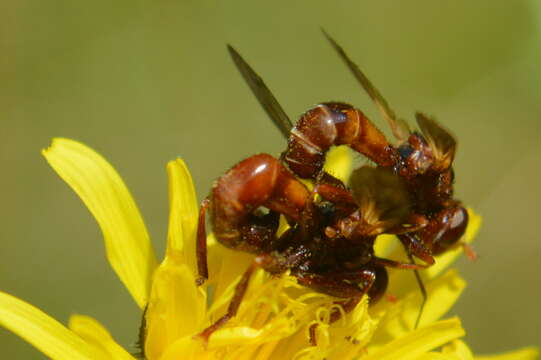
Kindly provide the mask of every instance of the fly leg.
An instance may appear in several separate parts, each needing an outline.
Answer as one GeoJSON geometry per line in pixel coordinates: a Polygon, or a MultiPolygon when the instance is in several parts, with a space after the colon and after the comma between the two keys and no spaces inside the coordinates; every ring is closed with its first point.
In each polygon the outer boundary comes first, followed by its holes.
{"type": "MultiPolygon", "coordinates": [[[[418,270],[414,268],[414,274],[420,290],[422,297],[422,301],[420,306],[419,311],[414,327],[416,330],[420,322],[421,317],[423,313],[424,309],[427,299],[427,292],[423,282],[420,274],[418,270]]],[[[410,254],[408,254],[410,260],[412,265],[416,264],[415,263],[413,256],[410,254]]]]}
{"type": "Polygon", "coordinates": [[[236,315],[247,289],[253,273],[259,267],[263,257],[258,255],[246,270],[240,279],[239,283],[235,287],[235,292],[224,316],[215,321],[214,323],[193,338],[204,340],[202,342],[206,345],[211,334],[223,326],[233,317],[236,315]]]}
{"type": "MultiPolygon", "coordinates": [[[[333,323],[340,319],[343,313],[350,313],[360,301],[365,294],[373,295],[376,300],[385,290],[387,283],[386,270],[382,267],[376,267],[356,271],[336,273],[327,273],[323,275],[317,274],[312,274],[294,273],[299,283],[320,292],[333,296],[347,299],[345,300],[337,301],[336,304],[341,306],[343,311],[337,310],[332,311],[329,318],[329,324],[333,323]]],[[[313,346],[317,345],[316,332],[318,324],[314,324],[309,328],[310,342],[313,346]]]]}
{"type": "Polygon", "coordinates": [[[250,278],[257,269],[261,268],[272,274],[279,274],[283,273],[288,269],[294,266],[304,259],[306,255],[304,251],[300,251],[287,255],[289,256],[277,255],[275,252],[262,254],[257,256],[246,270],[235,288],[233,296],[229,304],[226,314],[224,315],[193,338],[201,339],[206,345],[209,338],[214,332],[222,327],[232,318],[236,315],[248,288],[250,278]]]}
{"type": "Polygon", "coordinates": [[[435,262],[432,252],[427,248],[421,240],[417,238],[414,234],[410,233],[406,233],[397,235],[400,240],[406,249],[408,253],[422,260],[429,265],[433,265],[435,262]]]}
{"type": "Polygon", "coordinates": [[[427,300],[427,292],[419,272],[418,270],[426,268],[430,266],[425,264],[416,264],[412,255],[413,254],[407,253],[410,261],[409,263],[403,263],[396,261],[388,259],[380,258],[375,257],[374,262],[380,265],[393,268],[402,269],[413,270],[420,292],[421,290],[422,300],[418,315],[414,326],[415,330],[418,326],[424,309],[425,304],[427,300]]]}
{"type": "MultiPolygon", "coordinates": [[[[389,259],[374,257],[374,263],[387,267],[400,269],[411,270],[415,270],[424,269],[430,266],[431,265],[421,264],[417,264],[412,261],[409,263],[404,263],[389,259]]],[[[412,259],[411,255],[409,255],[411,260],[412,259]]]]}
{"type": "Polygon", "coordinates": [[[196,285],[199,286],[203,284],[208,278],[207,250],[207,243],[205,223],[206,212],[211,201],[207,198],[202,201],[200,209],[197,232],[196,253],[198,272],[199,277],[196,280],[196,285]]]}
{"type": "Polygon", "coordinates": [[[202,340],[205,345],[206,345],[211,334],[213,333],[225,324],[230,319],[235,316],[239,308],[243,298],[245,294],[251,277],[254,272],[259,266],[258,256],[243,274],[238,284],[236,285],[233,297],[228,307],[226,314],[212,324],[200,333],[194,337],[202,340]]]}

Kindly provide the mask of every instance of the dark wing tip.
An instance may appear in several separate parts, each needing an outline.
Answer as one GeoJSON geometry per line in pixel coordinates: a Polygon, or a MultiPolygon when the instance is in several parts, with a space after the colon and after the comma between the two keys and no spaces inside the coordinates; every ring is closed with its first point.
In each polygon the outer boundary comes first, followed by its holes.
{"type": "Polygon", "coordinates": [[[322,28],[321,30],[324,35],[338,54],[362,87],[376,105],[383,116],[386,119],[390,126],[394,136],[400,141],[404,141],[410,132],[406,122],[399,120],[385,99],[356,63],[349,57],[341,46],[322,28]]]}
{"type": "Polygon", "coordinates": [[[321,27],[320,25],[320,29],[323,34],[331,43],[335,43],[334,39],[332,39],[332,38],[329,34],[322,25],[321,27]]]}
{"type": "Polygon", "coordinates": [[[289,133],[293,125],[285,112],[272,93],[261,78],[250,66],[231,44],[225,44],[235,65],[254,95],[273,122],[284,136],[287,140],[289,133]]]}
{"type": "Polygon", "coordinates": [[[226,44],[226,46],[230,55],[236,63],[238,60],[242,61],[242,58],[238,52],[232,45],[228,44],[226,44]]]}

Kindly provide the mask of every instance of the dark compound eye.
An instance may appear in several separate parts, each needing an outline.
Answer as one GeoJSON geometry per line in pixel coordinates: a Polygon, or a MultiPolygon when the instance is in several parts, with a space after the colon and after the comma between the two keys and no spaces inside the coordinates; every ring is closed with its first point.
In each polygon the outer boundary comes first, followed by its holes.
{"type": "Polygon", "coordinates": [[[320,214],[326,218],[330,218],[331,217],[335,214],[336,208],[331,202],[325,201],[323,201],[317,205],[320,212],[320,214]]]}
{"type": "Polygon", "coordinates": [[[401,145],[403,146],[398,147],[398,152],[401,158],[404,160],[408,159],[413,152],[414,151],[412,147],[408,144],[401,145]]]}
{"type": "Polygon", "coordinates": [[[468,223],[469,217],[465,208],[461,207],[457,207],[449,210],[442,222],[442,229],[433,241],[433,254],[441,254],[446,250],[454,246],[464,234],[468,223]]]}

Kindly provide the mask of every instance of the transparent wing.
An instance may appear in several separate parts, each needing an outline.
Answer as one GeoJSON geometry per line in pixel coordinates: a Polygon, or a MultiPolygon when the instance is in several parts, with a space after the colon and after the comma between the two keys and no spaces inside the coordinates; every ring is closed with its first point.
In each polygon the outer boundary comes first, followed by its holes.
{"type": "Polygon", "coordinates": [[[408,137],[411,131],[407,123],[402,119],[398,119],[395,113],[391,108],[378,90],[360,69],[349,57],[338,43],[322,28],[322,32],[345,63],[358,81],[374,102],[383,116],[388,122],[394,135],[398,140],[403,141],[408,137]]]}
{"type": "Polygon", "coordinates": [[[290,132],[293,126],[292,122],[271,92],[263,81],[232,46],[227,45],[230,54],[237,68],[259,102],[273,122],[281,132],[286,139],[289,138],[290,132]]]}
{"type": "Polygon", "coordinates": [[[363,215],[368,222],[384,221],[390,224],[398,224],[404,222],[410,213],[411,203],[407,189],[402,178],[396,175],[391,169],[382,167],[374,167],[366,165],[352,171],[349,183],[349,187],[353,194],[355,200],[359,206],[363,215]]]}
{"type": "Polygon", "coordinates": [[[437,169],[444,170],[448,169],[451,166],[454,159],[457,144],[455,138],[435,120],[419,112],[415,114],[417,122],[425,138],[432,149],[436,162],[437,169]]]}

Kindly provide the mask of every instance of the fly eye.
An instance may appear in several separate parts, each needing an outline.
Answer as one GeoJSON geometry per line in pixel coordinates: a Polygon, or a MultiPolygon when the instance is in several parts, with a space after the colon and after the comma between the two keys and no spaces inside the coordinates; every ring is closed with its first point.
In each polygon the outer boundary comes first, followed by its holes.
{"type": "Polygon", "coordinates": [[[404,161],[408,159],[410,157],[414,150],[409,144],[405,144],[398,147],[398,152],[400,156],[404,161]]]}
{"type": "Polygon", "coordinates": [[[445,216],[442,219],[442,223],[445,225],[443,229],[434,240],[433,253],[436,255],[441,253],[457,244],[459,240],[464,234],[468,224],[469,217],[467,211],[462,207],[456,207],[445,216]]]}
{"type": "Polygon", "coordinates": [[[326,218],[332,217],[335,213],[336,209],[335,205],[330,202],[326,201],[323,201],[318,204],[318,207],[320,214],[326,218]]]}

